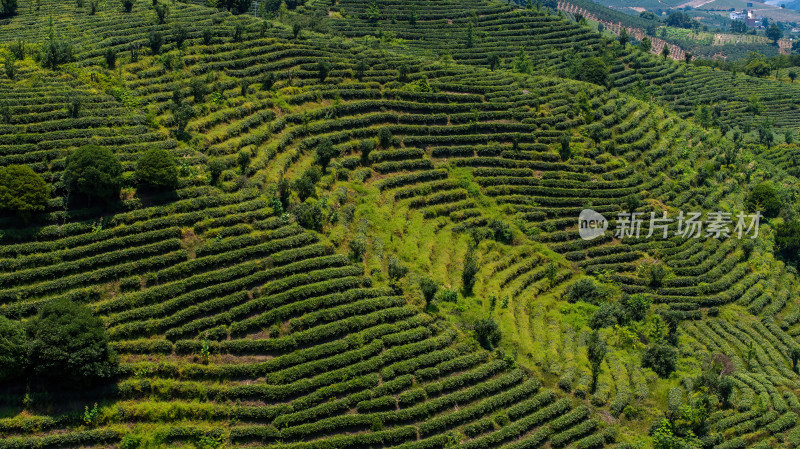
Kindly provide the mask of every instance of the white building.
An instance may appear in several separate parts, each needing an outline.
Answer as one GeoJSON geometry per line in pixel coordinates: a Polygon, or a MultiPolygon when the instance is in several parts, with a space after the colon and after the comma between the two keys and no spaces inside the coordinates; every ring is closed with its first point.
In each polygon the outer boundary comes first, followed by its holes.
{"type": "Polygon", "coordinates": [[[745,11],[731,11],[730,14],[730,19],[733,20],[744,20],[748,17],[745,11]]]}

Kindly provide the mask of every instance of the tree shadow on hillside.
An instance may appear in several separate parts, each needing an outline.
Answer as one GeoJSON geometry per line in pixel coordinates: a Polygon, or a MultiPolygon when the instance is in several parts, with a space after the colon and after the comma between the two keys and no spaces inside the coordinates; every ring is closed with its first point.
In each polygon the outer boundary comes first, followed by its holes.
{"type": "Polygon", "coordinates": [[[95,404],[101,405],[117,401],[119,397],[119,391],[116,384],[100,385],[92,388],[76,390],[65,387],[49,387],[45,385],[29,385],[24,379],[7,385],[0,386],[0,419],[12,418],[24,412],[34,415],[45,415],[65,420],[67,424],[76,421],[82,424],[84,412],[88,409],[92,409],[95,404]]]}

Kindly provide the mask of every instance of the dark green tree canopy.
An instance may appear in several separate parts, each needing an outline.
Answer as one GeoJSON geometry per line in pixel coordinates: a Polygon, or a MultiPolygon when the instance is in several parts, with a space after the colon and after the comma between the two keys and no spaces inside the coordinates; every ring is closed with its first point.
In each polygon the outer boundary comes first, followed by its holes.
{"type": "Polygon", "coordinates": [[[0,0],[0,18],[10,17],[16,14],[18,6],[18,0],[0,0]]]}
{"type": "Polygon", "coordinates": [[[608,67],[602,58],[596,57],[592,57],[583,61],[581,69],[577,71],[576,79],[588,82],[602,86],[606,86],[608,83],[608,77],[609,71],[608,67]]]}
{"type": "Polygon", "coordinates": [[[483,348],[490,350],[498,345],[501,338],[501,332],[497,323],[493,318],[486,318],[475,323],[474,328],[476,334],[476,338],[483,348]]]}
{"type": "Polygon", "coordinates": [[[163,149],[149,149],[137,162],[135,175],[137,182],[159,188],[175,188],[178,184],[178,178],[175,158],[167,151],[163,149]]]}
{"type": "Polygon", "coordinates": [[[4,316],[0,315],[0,382],[7,381],[18,378],[23,374],[25,367],[25,334],[23,326],[18,322],[10,320],[4,316]]]}
{"type": "Polygon", "coordinates": [[[0,209],[14,213],[27,221],[32,214],[43,211],[50,196],[50,189],[43,179],[28,166],[16,165],[9,166],[0,168],[0,209]]]}
{"type": "Polygon", "coordinates": [[[642,357],[642,366],[651,369],[657,373],[660,377],[665,378],[669,376],[675,369],[677,362],[677,353],[676,349],[670,346],[662,344],[656,344],[646,349],[642,357]]]}
{"type": "Polygon", "coordinates": [[[316,161],[321,167],[324,172],[333,157],[337,156],[338,151],[334,148],[333,144],[330,139],[326,138],[319,142],[316,149],[316,161]]]}
{"type": "Polygon", "coordinates": [[[97,382],[110,379],[116,374],[117,364],[117,355],[109,346],[109,338],[102,321],[86,306],[65,300],[56,300],[46,304],[40,309],[39,313],[26,324],[27,344],[27,354],[33,378],[43,382],[53,382],[69,386],[79,386],[93,385],[97,382]]]}
{"type": "Polygon", "coordinates": [[[770,69],[768,64],[764,60],[758,59],[754,59],[748,63],[745,67],[745,73],[748,75],[758,77],[765,77],[770,74],[770,69]]]}
{"type": "Polygon", "coordinates": [[[122,165],[109,149],[93,145],[86,145],[70,153],[66,159],[66,168],[62,176],[65,186],[72,192],[92,198],[96,198],[106,201],[111,201],[118,197],[122,182],[122,165]]]}
{"type": "Polygon", "coordinates": [[[783,37],[783,31],[776,23],[772,23],[766,30],[766,36],[774,42],[776,42],[783,37]]]}
{"type": "Polygon", "coordinates": [[[773,217],[777,216],[781,208],[781,200],[779,192],[775,186],[769,182],[763,182],[756,185],[751,192],[746,201],[746,207],[750,213],[754,213],[758,211],[762,212],[766,217],[773,217]]]}

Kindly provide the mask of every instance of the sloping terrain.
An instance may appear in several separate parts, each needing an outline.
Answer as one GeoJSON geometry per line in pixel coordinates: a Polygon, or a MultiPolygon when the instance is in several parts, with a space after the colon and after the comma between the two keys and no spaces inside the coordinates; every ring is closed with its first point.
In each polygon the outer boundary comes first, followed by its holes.
{"type": "MultiPolygon", "coordinates": [[[[347,18],[330,20],[348,39],[301,29],[297,37],[287,23],[235,16],[201,6],[173,3],[166,24],[156,25],[151,5],[140,1],[129,14],[115,1],[106,2],[94,16],[72,3],[43,1],[39,7],[21,1],[19,15],[0,27],[0,42],[24,39],[31,50],[52,35],[75,43],[75,61],[52,72],[25,58],[15,80],[1,79],[0,102],[9,111],[0,130],[1,165],[26,163],[56,187],[47,212],[36,226],[21,228],[10,218],[3,220],[0,253],[0,314],[26,320],[44,302],[63,297],[89,304],[104,322],[121,359],[121,376],[113,387],[55,399],[9,388],[3,393],[0,447],[168,447],[172,446],[482,448],[566,447],[585,448],[652,442],[647,427],[697,391],[691,383],[707,359],[723,353],[735,385],[730,407],[715,404],[703,447],[794,447],[799,443],[797,381],[789,356],[800,330],[797,276],[771,256],[768,224],[752,249],[736,239],[581,240],[574,221],[587,206],[611,218],[621,211],[740,210],[750,185],[770,176],[789,192],[797,192],[792,145],[758,153],[684,119],[683,102],[713,103],[731,91],[726,75],[708,70],[689,77],[686,67],[624,50],[610,75],[623,92],[554,77],[570,64],[567,56],[576,45],[588,56],[607,51],[598,35],[547,14],[514,11],[495,3],[476,4],[478,48],[452,51],[454,62],[427,54],[453,45],[446,18],[463,25],[471,13],[450,3],[417,4],[419,32],[385,27],[405,42],[364,40],[371,28],[348,21],[365,3],[338,3],[347,18]],[[642,346],[626,341],[612,325],[600,330],[610,347],[593,393],[587,351],[588,321],[597,306],[565,302],[566,289],[590,273],[625,293],[648,293],[656,303],[654,315],[679,317],[679,372],[664,380],[640,365],[642,346]],[[128,178],[141,151],[158,145],[180,157],[180,186],[174,194],[148,195],[127,187],[120,211],[66,205],[59,181],[67,152],[88,142],[109,146],[123,162],[128,178]],[[308,230],[299,225],[298,192],[284,205],[279,180],[301,180],[315,166],[314,150],[327,138],[337,153],[304,200],[322,211],[308,230]],[[467,259],[479,260],[473,292],[424,310],[418,279],[426,275],[444,288],[460,289],[467,259]],[[544,69],[537,76],[483,67],[486,53],[515,57],[524,32],[536,41],[529,58],[544,69]],[[630,67],[639,64],[640,76],[673,80],[660,90],[670,108],[646,104],[624,93],[638,76],[630,67]],[[496,317],[504,337],[498,349],[485,350],[475,341],[472,323],[483,317],[496,317]],[[189,104],[197,111],[178,140],[172,102],[189,104]],[[649,283],[643,269],[659,260],[672,274],[659,285],[649,283]],[[98,420],[85,423],[82,410],[98,401],[98,420]],[[165,38],[159,55],[149,49],[151,31],[165,38]],[[117,68],[103,68],[109,48],[115,53],[117,68]],[[222,164],[219,182],[212,184],[211,164],[222,164]],[[513,30],[493,42],[491,27],[513,30]],[[487,237],[486,229],[505,229],[508,235],[487,237]],[[77,114],[69,109],[74,98],[82,98],[77,114]],[[397,263],[409,270],[396,277],[397,263]]],[[[789,96],[793,87],[740,77],[764,90],[765,113],[785,126],[796,123],[789,96]]],[[[746,116],[745,108],[731,98],[724,124],[746,116]]]]}
{"type": "Polygon", "coordinates": [[[541,73],[576,79],[584,79],[586,58],[601,57],[607,67],[609,86],[630,94],[644,101],[657,100],[685,118],[695,116],[698,106],[714,104],[719,107],[719,121],[727,130],[748,123],[754,126],[766,119],[771,119],[776,128],[797,128],[800,124],[800,111],[794,99],[800,96],[800,87],[788,83],[776,82],[708,68],[691,66],[680,61],[666,60],[639,50],[611,45],[598,34],[546,9],[527,9],[481,0],[461,2],[451,1],[437,2],[436,8],[429,8],[426,2],[405,1],[380,3],[373,10],[369,1],[347,0],[330,7],[329,2],[313,1],[313,7],[336,13],[330,21],[330,28],[350,38],[380,37],[390,43],[395,39],[394,48],[414,52],[433,52],[435,56],[450,55],[456,62],[489,67],[489,55],[494,54],[501,58],[503,67],[529,73],[541,73]],[[754,99],[764,106],[759,112],[753,113],[750,103],[754,99]],[[411,20],[411,11],[415,11],[416,19],[411,20]],[[470,47],[470,28],[473,38],[470,47]]]}

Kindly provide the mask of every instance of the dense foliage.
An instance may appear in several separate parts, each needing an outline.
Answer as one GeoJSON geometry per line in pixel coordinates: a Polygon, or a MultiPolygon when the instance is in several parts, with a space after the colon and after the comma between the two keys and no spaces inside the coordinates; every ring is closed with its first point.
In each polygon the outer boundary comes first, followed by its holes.
{"type": "Polygon", "coordinates": [[[108,202],[117,198],[122,184],[122,166],[118,160],[108,148],[101,147],[94,145],[86,145],[75,150],[68,155],[62,181],[69,192],[75,194],[108,202]]]}
{"type": "Polygon", "coordinates": [[[27,221],[33,214],[43,211],[50,197],[50,189],[41,176],[35,173],[29,166],[11,165],[6,167],[0,167],[0,210],[12,212],[27,221]]]}
{"type": "Polygon", "coordinates": [[[99,381],[109,380],[116,374],[117,364],[117,356],[109,344],[109,338],[101,319],[94,316],[88,307],[65,300],[46,303],[36,316],[26,323],[25,330],[27,337],[27,358],[32,378],[46,387],[58,385],[68,388],[93,386],[99,381]]]}
{"type": "Polygon", "coordinates": [[[175,188],[178,184],[178,176],[176,162],[172,154],[166,150],[157,148],[146,151],[137,162],[135,175],[138,182],[149,186],[159,188],[175,188]]]}

